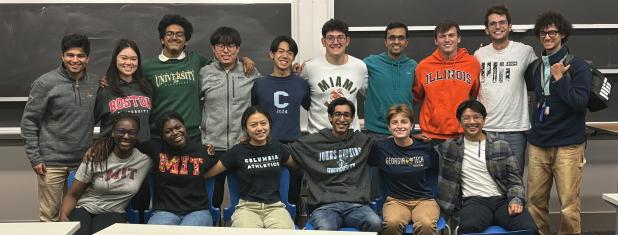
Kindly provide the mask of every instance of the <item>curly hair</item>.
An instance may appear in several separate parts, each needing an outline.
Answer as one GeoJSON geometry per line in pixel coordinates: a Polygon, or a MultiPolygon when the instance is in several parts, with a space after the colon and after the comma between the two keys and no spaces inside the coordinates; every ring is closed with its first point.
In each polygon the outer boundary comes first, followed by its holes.
{"type": "Polygon", "coordinates": [[[162,40],[165,36],[167,27],[174,24],[181,26],[184,30],[185,37],[187,42],[191,39],[191,34],[192,36],[193,30],[192,23],[186,18],[182,16],[175,14],[168,14],[164,16],[163,16],[159,23],[158,28],[159,36],[162,40]]]}
{"type": "Polygon", "coordinates": [[[568,21],[559,13],[551,11],[548,11],[538,16],[534,27],[534,32],[537,37],[540,36],[540,32],[549,26],[554,25],[558,30],[564,37],[562,40],[563,44],[567,42],[568,37],[571,33],[573,29],[572,24],[568,21]]]}

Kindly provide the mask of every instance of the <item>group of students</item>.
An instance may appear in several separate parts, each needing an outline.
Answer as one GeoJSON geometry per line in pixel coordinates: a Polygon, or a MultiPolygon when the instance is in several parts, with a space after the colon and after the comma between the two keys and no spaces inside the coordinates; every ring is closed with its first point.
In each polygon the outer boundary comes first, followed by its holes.
{"type": "MultiPolygon", "coordinates": [[[[180,15],[164,15],[158,26],[159,38],[163,48],[159,55],[143,62],[136,43],[126,39],[119,40],[106,74],[100,80],[86,71],[90,46],[87,36],[76,34],[65,36],[62,41],[62,65],[34,81],[21,124],[27,155],[38,177],[41,221],[74,220],[82,222],[78,234],[91,234],[114,223],[127,221],[124,212],[130,200],[150,198],[142,195],[147,175],[153,176],[153,213],[147,223],[212,226],[209,203],[221,205],[226,171],[238,177],[240,200],[232,217],[232,227],[294,228],[294,223],[279,196],[280,167],[291,168],[290,202],[299,204],[300,178],[305,180],[310,223],[317,229],[334,230],[341,227],[356,227],[362,230],[399,234],[408,223],[413,223],[416,234],[435,234],[438,217],[443,214],[459,225],[460,233],[480,232],[491,224],[548,234],[547,203],[552,174],[556,174],[561,202],[572,210],[579,210],[579,200],[563,190],[565,182],[581,184],[581,168],[568,180],[557,175],[563,172],[544,169],[532,164],[532,159],[547,158],[532,152],[549,151],[547,157],[561,159],[561,148],[575,145],[579,149],[585,111],[573,114],[571,104],[582,106],[588,98],[582,92],[591,76],[582,72],[584,60],[576,59],[569,65],[558,63],[567,49],[561,46],[571,32],[570,24],[559,14],[550,12],[540,15],[534,28],[545,48],[543,71],[526,71],[526,66],[536,59],[531,47],[507,40],[511,24],[509,11],[501,5],[487,10],[485,26],[492,43],[471,56],[464,48],[459,48],[461,33],[456,22],[446,21],[435,26],[436,51],[418,64],[403,53],[408,41],[407,25],[400,23],[389,23],[384,35],[387,52],[361,60],[345,53],[350,41],[347,24],[337,19],[328,20],[321,30],[325,55],[307,61],[296,70],[292,66],[299,49],[290,36],[278,36],[271,42],[269,55],[273,62],[273,73],[261,76],[250,58],[238,58],[241,42],[240,33],[231,27],[220,27],[210,36],[214,62],[195,52],[185,50],[193,32],[192,24],[180,15]],[[526,84],[538,96],[529,134],[530,158],[527,201],[522,180],[528,122],[526,84]],[[368,206],[376,187],[371,178],[379,179],[385,200],[381,218],[368,206]],[[361,132],[356,111],[356,94],[365,94],[365,126],[367,134],[361,132]],[[300,108],[309,110],[308,135],[300,136],[300,108]],[[215,200],[210,203],[203,183],[210,177],[216,177],[215,200]],[[422,133],[414,134],[413,103],[422,103],[419,122],[422,133]],[[75,181],[62,200],[66,176],[76,168],[75,181]],[[101,122],[101,138],[92,143],[92,126],[101,122]],[[370,176],[370,165],[379,170],[370,176]]],[[[580,233],[579,217],[567,211],[564,228],[573,233],[580,233]]]]}

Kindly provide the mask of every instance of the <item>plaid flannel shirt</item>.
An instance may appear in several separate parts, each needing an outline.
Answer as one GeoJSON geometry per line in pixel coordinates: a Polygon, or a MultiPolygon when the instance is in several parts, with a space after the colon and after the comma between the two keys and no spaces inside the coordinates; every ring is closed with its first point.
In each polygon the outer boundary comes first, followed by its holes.
{"type": "MultiPolygon", "coordinates": [[[[462,196],[462,163],[464,155],[464,138],[463,135],[458,138],[448,140],[441,144],[435,147],[439,154],[440,166],[440,172],[438,182],[438,193],[436,199],[443,213],[450,217],[457,218],[457,213],[461,208],[463,203],[462,196]]],[[[502,193],[507,196],[509,203],[516,203],[520,205],[524,205],[524,188],[522,179],[519,175],[519,169],[517,160],[506,141],[488,137],[487,135],[485,153],[487,166],[489,173],[502,193]]]]}

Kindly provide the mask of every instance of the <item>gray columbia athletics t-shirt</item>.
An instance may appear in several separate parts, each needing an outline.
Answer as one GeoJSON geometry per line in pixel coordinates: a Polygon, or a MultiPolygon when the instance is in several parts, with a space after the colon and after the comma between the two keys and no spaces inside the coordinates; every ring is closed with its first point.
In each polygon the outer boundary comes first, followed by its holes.
{"type": "MultiPolygon", "coordinates": [[[[137,192],[152,167],[152,162],[149,157],[138,150],[134,148],[131,156],[125,160],[118,157],[112,152],[107,161],[107,170],[99,168],[97,163],[93,172],[90,168],[86,173],[86,168],[90,167],[88,161],[83,161],[76,172],[75,179],[88,185],[85,191],[77,202],[77,206],[85,209],[92,214],[99,214],[113,212],[123,213],[130,200],[137,192]]],[[[105,163],[103,162],[103,168],[105,168],[105,163]]]]}

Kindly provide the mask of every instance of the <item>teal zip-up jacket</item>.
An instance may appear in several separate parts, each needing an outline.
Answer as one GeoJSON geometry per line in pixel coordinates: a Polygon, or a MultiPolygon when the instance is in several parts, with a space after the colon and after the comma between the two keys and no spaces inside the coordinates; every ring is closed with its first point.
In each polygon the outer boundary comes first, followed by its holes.
{"type": "Polygon", "coordinates": [[[389,133],[386,118],[388,108],[396,104],[406,104],[411,110],[413,107],[413,101],[412,88],[414,81],[414,72],[417,65],[416,61],[402,54],[398,60],[391,59],[386,52],[376,55],[370,55],[362,61],[367,65],[368,73],[368,91],[365,101],[364,114],[365,121],[364,128],[370,131],[388,135],[389,133]]]}

